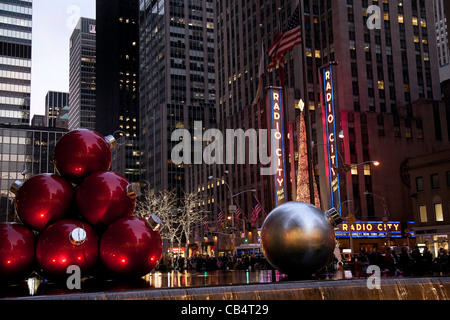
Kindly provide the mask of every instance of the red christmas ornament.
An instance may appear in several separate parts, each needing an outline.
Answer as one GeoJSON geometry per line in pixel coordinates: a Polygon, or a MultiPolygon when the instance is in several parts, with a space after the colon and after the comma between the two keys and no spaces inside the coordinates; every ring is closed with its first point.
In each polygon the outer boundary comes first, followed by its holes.
{"type": "Polygon", "coordinates": [[[24,225],[16,223],[0,223],[0,278],[8,280],[15,280],[26,276],[32,271],[35,260],[35,246],[36,246],[34,233],[24,225]]]}
{"type": "Polygon", "coordinates": [[[116,141],[112,136],[104,137],[97,132],[85,129],[80,129],[69,132],[62,137],[56,145],[53,157],[54,163],[59,173],[64,177],[72,182],[79,183],[86,177],[95,172],[109,170],[112,160],[112,153],[111,148],[115,146],[116,141]]]}
{"type": "Polygon", "coordinates": [[[56,276],[67,276],[67,268],[72,265],[78,266],[82,272],[86,272],[92,269],[96,265],[99,256],[98,247],[98,238],[92,226],[84,222],[73,219],[67,219],[56,222],[43,231],[39,236],[36,248],[36,258],[39,265],[45,274],[56,276]]]}
{"type": "Polygon", "coordinates": [[[106,226],[120,218],[132,215],[136,205],[136,196],[131,189],[131,183],[124,177],[117,173],[108,171],[95,173],[87,177],[80,186],[76,194],[76,204],[82,215],[94,226],[106,226]]]}
{"type": "Polygon", "coordinates": [[[155,223],[155,219],[151,219],[147,220],[139,217],[126,217],[116,221],[108,227],[104,233],[100,242],[100,256],[103,263],[106,268],[116,274],[122,276],[132,276],[141,277],[151,272],[157,265],[162,255],[162,240],[158,230],[159,223],[155,223]]]}
{"type": "Polygon", "coordinates": [[[74,200],[74,189],[70,183],[60,176],[53,174],[43,174],[32,177],[23,183],[16,181],[10,190],[16,194],[16,211],[22,222],[33,229],[40,231],[44,230],[48,225],[58,220],[65,218],[70,213],[74,200]]]}

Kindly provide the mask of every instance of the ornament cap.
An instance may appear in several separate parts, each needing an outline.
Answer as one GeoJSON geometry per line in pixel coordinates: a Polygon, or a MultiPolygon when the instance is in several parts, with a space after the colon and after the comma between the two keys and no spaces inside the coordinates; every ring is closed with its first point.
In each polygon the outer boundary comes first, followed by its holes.
{"type": "Polygon", "coordinates": [[[338,211],[333,207],[325,212],[329,219],[331,224],[335,227],[342,223],[342,219],[338,211]]]}
{"type": "Polygon", "coordinates": [[[129,198],[134,199],[141,195],[141,191],[140,190],[141,188],[139,183],[130,183],[126,188],[126,192],[129,198]]]}
{"type": "Polygon", "coordinates": [[[153,231],[157,231],[160,227],[162,222],[161,221],[159,217],[155,215],[152,215],[146,219],[146,223],[148,227],[152,229],[153,231]]]}
{"type": "Polygon", "coordinates": [[[13,194],[17,196],[20,188],[21,188],[23,184],[24,183],[18,180],[17,180],[11,185],[10,190],[13,194]]]}
{"type": "Polygon", "coordinates": [[[81,245],[86,241],[87,235],[86,231],[82,228],[76,228],[70,233],[69,238],[70,242],[74,245],[81,245]]]}
{"type": "Polygon", "coordinates": [[[109,135],[105,137],[106,142],[107,142],[111,149],[115,148],[117,146],[117,142],[116,137],[115,139],[113,135],[109,135]]]}

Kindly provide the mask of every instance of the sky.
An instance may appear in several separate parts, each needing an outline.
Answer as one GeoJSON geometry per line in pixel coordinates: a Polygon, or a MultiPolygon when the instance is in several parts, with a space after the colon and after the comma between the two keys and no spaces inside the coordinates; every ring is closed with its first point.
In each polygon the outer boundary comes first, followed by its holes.
{"type": "Polygon", "coordinates": [[[32,58],[31,110],[31,118],[36,114],[41,115],[45,115],[45,97],[48,91],[52,91],[69,92],[69,49],[70,37],[78,21],[80,16],[87,18],[95,18],[95,0],[33,0],[32,58]]]}

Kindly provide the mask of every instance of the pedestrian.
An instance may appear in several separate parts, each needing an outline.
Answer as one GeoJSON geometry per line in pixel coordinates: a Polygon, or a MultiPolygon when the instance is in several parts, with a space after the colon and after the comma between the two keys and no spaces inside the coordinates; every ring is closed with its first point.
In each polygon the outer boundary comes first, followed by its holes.
{"type": "Polygon", "coordinates": [[[333,276],[333,280],[340,280],[344,279],[344,270],[342,261],[339,261],[337,266],[337,270],[335,272],[333,276]]]}
{"type": "Polygon", "coordinates": [[[409,276],[411,273],[411,265],[412,259],[408,251],[408,247],[407,246],[403,246],[400,254],[399,261],[399,267],[401,271],[402,271],[404,276],[409,276]]]}
{"type": "Polygon", "coordinates": [[[432,273],[432,268],[433,258],[432,254],[427,247],[424,247],[424,250],[422,254],[422,258],[424,269],[425,274],[427,275],[431,275],[432,273]]]}
{"type": "Polygon", "coordinates": [[[439,262],[441,267],[441,271],[443,275],[447,275],[448,271],[448,251],[445,249],[444,248],[440,254],[439,258],[439,262]]]}
{"type": "Polygon", "coordinates": [[[396,260],[392,248],[389,247],[386,252],[385,257],[384,255],[386,268],[388,270],[389,274],[390,278],[391,277],[395,275],[396,267],[396,260]]]}
{"type": "Polygon", "coordinates": [[[422,259],[422,255],[418,246],[415,246],[411,253],[412,261],[412,272],[414,276],[421,276],[423,273],[422,259]]]}

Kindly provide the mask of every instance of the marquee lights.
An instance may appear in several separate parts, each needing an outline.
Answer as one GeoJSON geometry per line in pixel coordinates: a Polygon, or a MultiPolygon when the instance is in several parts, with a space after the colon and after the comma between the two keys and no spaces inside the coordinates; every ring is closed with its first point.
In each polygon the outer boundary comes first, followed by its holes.
{"type": "Polygon", "coordinates": [[[336,117],[336,105],[334,81],[334,68],[335,64],[332,63],[322,68],[323,102],[324,143],[326,146],[327,151],[325,156],[326,160],[326,167],[329,190],[330,202],[330,206],[338,208],[341,201],[340,194],[340,188],[339,173],[336,171],[339,166],[337,136],[338,138],[337,127],[339,124],[336,117]]]}
{"type": "Polygon", "coordinates": [[[276,166],[276,172],[274,180],[276,194],[275,199],[276,206],[286,202],[287,187],[287,183],[285,175],[286,170],[285,163],[285,149],[284,126],[283,101],[282,90],[277,88],[270,88],[268,91],[269,97],[268,102],[270,103],[269,107],[270,109],[272,128],[274,131],[272,138],[272,150],[275,150],[275,154],[271,156],[274,158],[276,166]]]}

